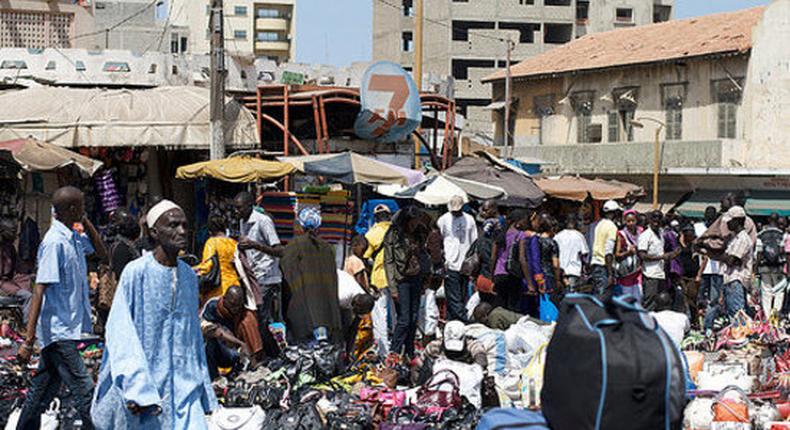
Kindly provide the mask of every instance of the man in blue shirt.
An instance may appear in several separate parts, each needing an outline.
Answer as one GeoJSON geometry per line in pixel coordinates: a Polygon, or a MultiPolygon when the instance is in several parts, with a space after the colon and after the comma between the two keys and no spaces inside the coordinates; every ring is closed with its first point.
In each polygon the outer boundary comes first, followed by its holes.
{"type": "Polygon", "coordinates": [[[77,349],[77,345],[83,334],[92,332],[87,271],[85,255],[93,250],[86,246],[86,242],[71,226],[81,221],[89,235],[97,256],[101,259],[106,258],[106,248],[92,223],[85,217],[83,193],[74,187],[63,187],[53,193],[53,204],[54,212],[51,226],[39,247],[37,260],[38,266],[27,328],[26,339],[18,353],[19,361],[27,363],[37,339],[42,347],[38,370],[32,381],[32,385],[21,413],[17,429],[39,428],[41,415],[58,392],[63,382],[75,398],[75,405],[85,429],[93,429],[90,415],[92,380],[77,349]]]}

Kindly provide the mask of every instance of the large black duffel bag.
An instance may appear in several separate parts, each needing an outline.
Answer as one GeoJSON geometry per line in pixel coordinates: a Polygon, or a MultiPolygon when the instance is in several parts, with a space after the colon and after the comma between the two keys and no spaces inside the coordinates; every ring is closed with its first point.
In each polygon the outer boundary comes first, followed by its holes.
{"type": "Polygon", "coordinates": [[[593,296],[578,294],[569,294],[562,303],[557,327],[547,349],[543,388],[541,394],[543,412],[553,430],[670,430],[681,429],[683,412],[686,400],[684,370],[680,353],[667,335],[644,309],[623,299],[613,299],[603,303],[593,296]]]}

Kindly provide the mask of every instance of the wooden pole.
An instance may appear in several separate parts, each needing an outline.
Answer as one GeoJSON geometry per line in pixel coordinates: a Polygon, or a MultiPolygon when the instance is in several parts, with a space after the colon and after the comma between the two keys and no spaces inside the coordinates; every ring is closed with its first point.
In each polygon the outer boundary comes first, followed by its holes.
{"type": "Polygon", "coordinates": [[[225,81],[226,74],[224,56],[223,0],[212,0],[211,7],[211,47],[210,70],[211,89],[210,96],[210,116],[211,132],[210,157],[213,160],[225,158],[224,113],[225,81]]]}
{"type": "MultiPolygon", "coordinates": [[[[424,13],[423,0],[415,0],[415,21],[414,44],[414,60],[413,75],[419,96],[422,90],[422,83],[423,69],[422,65],[423,47],[423,25],[424,13]]],[[[413,138],[415,151],[414,158],[415,169],[421,169],[420,151],[421,145],[419,139],[413,138]]],[[[421,133],[421,127],[418,127],[418,133],[421,133]]]]}

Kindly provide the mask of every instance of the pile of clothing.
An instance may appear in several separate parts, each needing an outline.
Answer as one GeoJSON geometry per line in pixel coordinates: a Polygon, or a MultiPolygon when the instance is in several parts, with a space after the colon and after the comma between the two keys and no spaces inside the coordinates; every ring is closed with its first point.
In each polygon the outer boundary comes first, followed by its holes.
{"type": "Polygon", "coordinates": [[[759,315],[753,320],[742,310],[725,325],[718,327],[716,332],[705,335],[698,332],[690,332],[681,343],[688,366],[690,385],[689,395],[691,399],[685,410],[684,427],[688,430],[705,429],[719,423],[730,423],[731,428],[750,428],[756,430],[775,430],[790,429],[790,340],[783,322],[766,320],[759,315]]]}

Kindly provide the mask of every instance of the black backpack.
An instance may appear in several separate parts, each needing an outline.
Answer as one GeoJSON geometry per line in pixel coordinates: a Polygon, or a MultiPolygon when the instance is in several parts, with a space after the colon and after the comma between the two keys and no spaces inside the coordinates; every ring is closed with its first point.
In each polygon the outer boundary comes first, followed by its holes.
{"type": "Polygon", "coordinates": [[[545,362],[544,383],[541,394],[543,413],[554,430],[586,429],[593,430],[630,430],[634,429],[681,430],[685,398],[685,376],[681,355],[670,338],[641,306],[619,299],[611,299],[605,303],[592,296],[579,294],[568,294],[562,303],[557,327],[547,349],[545,362]]]}
{"type": "Polygon", "coordinates": [[[767,266],[780,266],[784,264],[786,260],[784,249],[784,233],[777,229],[770,229],[761,232],[758,236],[763,245],[761,264],[767,266]]]}
{"type": "Polygon", "coordinates": [[[506,262],[506,269],[508,274],[514,277],[519,278],[524,278],[525,275],[522,270],[520,259],[520,245],[522,241],[527,240],[526,235],[520,234],[517,239],[512,245],[509,251],[506,262]]]}

